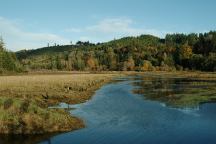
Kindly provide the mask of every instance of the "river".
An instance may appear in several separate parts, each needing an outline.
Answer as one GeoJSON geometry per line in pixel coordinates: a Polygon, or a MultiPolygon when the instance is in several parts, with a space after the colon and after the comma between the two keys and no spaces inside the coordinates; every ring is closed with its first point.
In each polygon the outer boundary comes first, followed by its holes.
{"type": "MultiPolygon", "coordinates": [[[[143,94],[136,94],[132,91],[140,86],[135,84],[144,81],[143,79],[139,77],[129,76],[108,84],[99,89],[91,100],[82,104],[71,106],[76,109],[71,111],[72,114],[84,120],[86,124],[86,128],[83,129],[54,136],[39,143],[42,144],[133,144],[131,143],[140,144],[166,144],[170,143],[175,144],[181,144],[185,143],[196,144],[216,144],[216,103],[207,103],[199,105],[195,107],[175,108],[171,106],[167,106],[161,101],[148,99],[147,100],[143,94]]],[[[177,91],[179,83],[172,83],[172,80],[169,84],[173,86],[177,91]]],[[[188,88],[189,87],[185,81],[183,87],[188,88]]],[[[203,87],[192,87],[195,89],[200,89],[203,87]]],[[[148,94],[151,89],[146,89],[148,94]]],[[[180,89],[181,91],[186,92],[185,90],[180,89]]],[[[63,103],[62,107],[64,107],[63,103]]]]}

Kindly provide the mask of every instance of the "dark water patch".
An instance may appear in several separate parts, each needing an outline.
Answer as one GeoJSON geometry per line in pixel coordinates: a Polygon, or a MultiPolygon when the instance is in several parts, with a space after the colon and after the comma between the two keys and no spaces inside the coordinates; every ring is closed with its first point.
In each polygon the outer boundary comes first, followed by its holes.
{"type": "Polygon", "coordinates": [[[51,139],[49,138],[59,134],[55,133],[52,133],[52,134],[34,135],[6,135],[0,134],[0,144],[33,144],[38,143],[43,140],[45,142],[48,144],[51,144],[51,139]]]}

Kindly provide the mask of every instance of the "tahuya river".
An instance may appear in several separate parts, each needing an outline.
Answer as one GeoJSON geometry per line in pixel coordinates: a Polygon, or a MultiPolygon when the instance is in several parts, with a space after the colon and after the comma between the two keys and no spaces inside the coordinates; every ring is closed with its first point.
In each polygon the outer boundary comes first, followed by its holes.
{"type": "MultiPolygon", "coordinates": [[[[86,128],[72,132],[60,134],[42,142],[39,144],[92,144],[133,144],[131,143],[140,144],[169,144],[167,143],[176,144],[216,144],[216,103],[208,103],[192,108],[185,108],[179,109],[165,106],[164,104],[158,101],[147,100],[142,94],[134,94],[132,91],[140,86],[135,84],[144,81],[141,77],[128,77],[120,81],[111,83],[104,86],[96,92],[93,99],[83,104],[73,106],[75,110],[71,111],[72,114],[83,119],[86,124],[86,128]]],[[[181,79],[177,79],[177,82],[172,80],[176,78],[165,79],[166,82],[170,81],[165,88],[170,89],[169,85],[174,89],[189,88],[194,89],[206,87],[206,83],[204,83],[198,87],[189,85],[191,81],[181,79]]],[[[149,79],[148,80],[152,85],[152,81],[159,81],[155,78],[149,79]]],[[[146,89],[148,94],[152,89],[146,89]]]]}

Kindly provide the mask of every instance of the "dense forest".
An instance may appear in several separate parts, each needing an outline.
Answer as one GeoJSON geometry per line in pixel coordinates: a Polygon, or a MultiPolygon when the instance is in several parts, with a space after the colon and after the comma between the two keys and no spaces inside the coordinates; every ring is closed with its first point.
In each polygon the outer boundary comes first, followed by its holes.
{"type": "Polygon", "coordinates": [[[21,72],[23,68],[22,67],[19,63],[16,57],[15,53],[7,51],[5,48],[4,43],[2,38],[0,36],[0,74],[4,73],[13,72],[21,72]]]}
{"type": "MultiPolygon", "coordinates": [[[[18,59],[24,70],[44,70],[42,69],[51,70],[64,70],[109,71],[134,71],[132,70],[141,71],[155,71],[153,70],[161,71],[184,70],[216,71],[216,32],[210,31],[212,32],[196,34],[195,33],[189,34],[167,34],[165,38],[163,39],[150,35],[143,35],[136,37],[128,37],[104,43],[99,43],[95,44],[88,42],[79,41],[75,44],[67,45],[59,45],[49,46],[34,50],[24,50],[16,52],[17,59],[18,59]]],[[[16,64],[13,62],[16,58],[12,53],[5,51],[1,47],[1,54],[6,55],[10,62],[1,62],[0,67],[16,70],[16,64]],[[5,65],[10,65],[9,67],[5,65]]]]}

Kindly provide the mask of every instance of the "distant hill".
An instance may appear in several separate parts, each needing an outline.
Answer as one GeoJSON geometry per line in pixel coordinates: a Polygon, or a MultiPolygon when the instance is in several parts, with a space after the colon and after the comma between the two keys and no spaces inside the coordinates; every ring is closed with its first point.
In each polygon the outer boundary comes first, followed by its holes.
{"type": "Polygon", "coordinates": [[[51,69],[66,70],[92,70],[96,71],[107,70],[135,70],[139,71],[160,70],[180,70],[185,69],[209,71],[216,71],[216,32],[208,32],[210,33],[198,34],[176,34],[166,35],[165,40],[151,35],[143,35],[136,37],[127,37],[104,43],[93,44],[88,42],[78,42],[74,45],[59,45],[31,50],[24,50],[16,52],[17,57],[25,68],[31,70],[51,69]]]}

